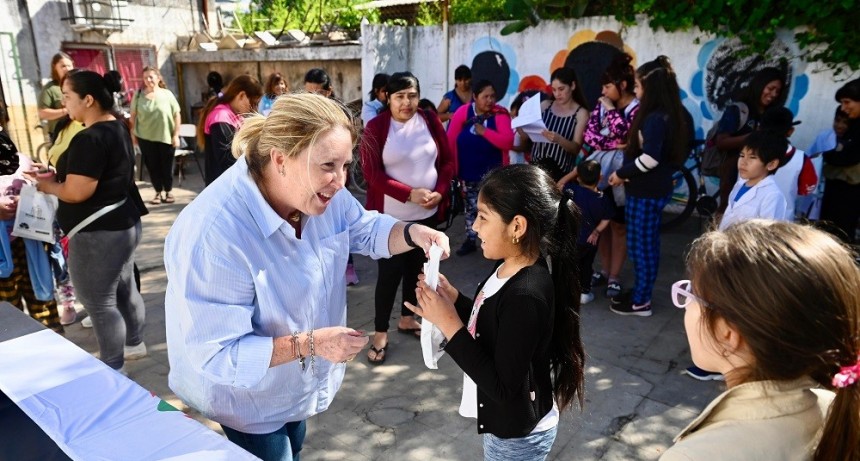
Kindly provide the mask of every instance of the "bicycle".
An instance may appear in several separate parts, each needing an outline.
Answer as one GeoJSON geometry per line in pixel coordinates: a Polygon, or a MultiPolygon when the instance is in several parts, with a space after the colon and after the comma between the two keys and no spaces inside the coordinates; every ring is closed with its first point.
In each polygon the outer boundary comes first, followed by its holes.
{"type": "Polygon", "coordinates": [[[48,164],[48,151],[53,144],[47,131],[47,124],[40,124],[33,128],[42,131],[45,141],[38,146],[36,148],[35,152],[33,156],[31,156],[32,160],[37,163],[48,164]]]}
{"type": "Polygon", "coordinates": [[[719,188],[709,195],[705,176],[701,172],[702,161],[701,156],[704,149],[704,140],[697,139],[685,162],[672,176],[673,186],[673,192],[669,204],[664,208],[661,224],[661,230],[667,230],[678,226],[687,220],[695,210],[701,218],[711,218],[717,210],[719,199],[719,188]]]}

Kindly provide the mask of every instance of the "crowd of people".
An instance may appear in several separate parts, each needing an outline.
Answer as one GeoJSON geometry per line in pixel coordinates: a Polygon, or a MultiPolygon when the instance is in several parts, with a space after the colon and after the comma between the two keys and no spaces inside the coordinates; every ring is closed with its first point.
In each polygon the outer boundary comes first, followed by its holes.
{"type": "MultiPolygon", "coordinates": [[[[370,365],[383,365],[388,355],[391,314],[399,287],[403,303],[396,331],[420,339],[423,317],[444,335],[443,348],[464,372],[461,414],[475,419],[487,460],[543,460],[553,447],[561,412],[583,402],[585,352],[579,312],[604,285],[610,311],[623,316],[649,317],[659,268],[661,215],[674,190],[673,175],[695,145],[693,119],[681,103],[675,70],[665,55],[633,68],[631,56],[620,53],[601,74],[602,95],[591,107],[572,67],[554,69],[547,88],[518,94],[509,110],[498,103],[497,88],[464,65],[455,69],[455,86],[436,107],[422,98],[419,78],[407,71],[375,75],[359,120],[336,96],[330,76],[321,68],[307,71],[302,92],[292,92],[284,75],[274,71],[263,85],[251,75],[238,75],[213,94],[198,117],[196,141],[205,158],[205,190],[180,212],[165,242],[165,312],[171,388],[185,403],[220,424],[229,439],[264,460],[299,459],[308,418],[327,409],[341,386],[347,363],[365,352],[370,365]],[[497,264],[471,295],[440,273],[437,287],[429,286],[421,268],[434,245],[447,257],[452,253],[447,235],[436,227],[449,219],[456,197],[463,201],[466,237],[454,253],[463,259],[478,251],[497,264]],[[373,337],[346,326],[347,286],[359,282],[352,263],[353,252],[378,260],[373,337]],[[523,102],[538,96],[545,129],[538,135],[511,126],[523,102]],[[368,185],[364,205],[346,189],[356,160],[368,185]],[[627,258],[633,264],[631,289],[623,290],[622,271],[627,258]]],[[[834,125],[805,153],[791,145],[795,116],[784,106],[786,82],[780,71],[765,68],[750,79],[727,105],[711,139],[719,154],[720,206],[711,229],[694,241],[685,260],[689,278],[671,285],[672,303],[682,309],[693,363],[687,373],[698,379],[725,379],[727,390],[679,435],[662,459],[697,459],[718,445],[727,459],[860,459],[860,270],[847,244],[854,242],[860,209],[860,78],[846,83],[837,91],[834,125]],[[827,232],[791,222],[812,217],[808,196],[821,196],[819,218],[827,232]]],[[[0,207],[6,231],[0,240],[0,299],[11,302],[57,332],[76,320],[70,296],[84,304],[105,364],[124,373],[124,361],[145,356],[143,302],[135,275],[134,255],[147,209],[134,181],[135,147],[139,148],[156,194],[149,204],[172,203],[173,155],[179,141],[180,107],[155,67],[142,69],[143,87],[133,92],[129,121],[115,111],[116,94],[123,90],[118,74],[75,70],[69,56],[59,53],[52,62],[52,78],[40,98],[40,117],[51,122],[53,146],[45,166],[20,156],[4,132],[0,132],[0,172],[9,185],[0,207]],[[36,242],[12,235],[21,182],[58,199],[56,243],[36,242]],[[31,263],[33,253],[44,257],[45,266],[31,263]]]]}

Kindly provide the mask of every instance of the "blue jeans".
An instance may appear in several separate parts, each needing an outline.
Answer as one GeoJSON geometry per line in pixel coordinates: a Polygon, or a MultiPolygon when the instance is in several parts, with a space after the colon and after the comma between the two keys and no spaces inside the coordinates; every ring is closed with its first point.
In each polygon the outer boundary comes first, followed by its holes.
{"type": "Polygon", "coordinates": [[[225,434],[230,441],[254,455],[265,461],[299,461],[299,456],[306,433],[306,424],[304,420],[296,422],[289,422],[274,432],[267,434],[250,434],[241,432],[223,425],[222,426],[225,434]]]}
{"type": "Polygon", "coordinates": [[[539,433],[531,434],[521,438],[516,438],[504,439],[488,433],[483,433],[484,460],[487,461],[544,461],[550,452],[557,433],[557,426],[539,433]]]}

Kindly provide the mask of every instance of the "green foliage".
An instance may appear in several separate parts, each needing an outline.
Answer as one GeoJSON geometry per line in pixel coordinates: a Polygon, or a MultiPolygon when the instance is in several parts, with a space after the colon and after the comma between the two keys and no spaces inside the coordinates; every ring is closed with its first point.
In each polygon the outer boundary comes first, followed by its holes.
{"type": "Polygon", "coordinates": [[[575,0],[566,4],[570,7],[565,11],[549,5],[563,2],[541,2],[534,0],[505,0],[511,7],[520,4],[533,5],[534,19],[520,15],[522,24],[512,28],[518,31],[537,23],[534,18],[576,17],[580,11],[586,15],[612,15],[627,24],[635,24],[637,14],[647,14],[650,27],[669,31],[688,30],[696,26],[703,32],[729,37],[736,37],[749,47],[750,52],[765,54],[780,30],[793,31],[802,57],[810,61],[819,60],[838,74],[847,69],[854,71],[860,69],[860,29],[857,25],[858,0],[837,0],[811,3],[807,0],[593,0],[575,0]]]}
{"type": "Polygon", "coordinates": [[[339,28],[347,30],[355,30],[359,28],[362,17],[374,14],[368,11],[360,11],[353,8],[355,4],[363,3],[368,0],[358,2],[347,0],[257,0],[251,4],[250,12],[237,15],[243,28],[246,32],[266,30],[275,30],[298,29],[309,34],[339,28]]]}

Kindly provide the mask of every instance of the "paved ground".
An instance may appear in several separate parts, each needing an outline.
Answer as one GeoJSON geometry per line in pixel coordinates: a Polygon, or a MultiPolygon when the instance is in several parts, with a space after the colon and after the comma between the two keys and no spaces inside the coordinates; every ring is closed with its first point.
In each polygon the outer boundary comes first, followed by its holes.
{"type": "MultiPolygon", "coordinates": [[[[552,454],[552,460],[655,460],[671,444],[671,440],[721,389],[721,384],[696,382],[680,373],[691,362],[683,328],[683,312],[672,305],[668,295],[671,283],[683,276],[683,251],[699,231],[699,223],[693,218],[681,229],[663,234],[662,264],[654,299],[654,316],[647,318],[620,317],[608,311],[608,301],[602,296],[582,308],[582,328],[587,357],[585,407],[564,412],[552,454]]],[[[463,374],[449,358],[442,358],[439,370],[427,370],[421,358],[419,342],[405,335],[391,334],[389,359],[383,366],[371,367],[362,356],[350,363],[342,389],[329,411],[310,419],[302,460],[473,460],[482,458],[481,438],[477,434],[475,423],[457,415],[463,374]]],[[[126,365],[132,379],[216,431],[221,427],[184,406],[167,387],[168,361],[166,351],[163,301],[166,281],[162,260],[163,241],[176,215],[203,187],[196,164],[185,168],[190,176],[175,192],[177,203],[150,207],[151,213],[144,218],[144,238],[137,252],[147,310],[146,340],[150,356],[126,365]]],[[[349,310],[348,326],[373,331],[373,292],[377,264],[366,257],[355,257],[361,284],[348,289],[349,310]]],[[[460,288],[470,294],[492,266],[477,253],[464,257],[454,257],[442,263],[442,271],[460,288]]],[[[67,337],[89,352],[98,351],[92,331],[77,324],[67,327],[67,337]]],[[[462,220],[449,233],[455,249],[463,240],[462,220]]],[[[139,183],[145,201],[154,194],[147,183],[139,183]]]]}

